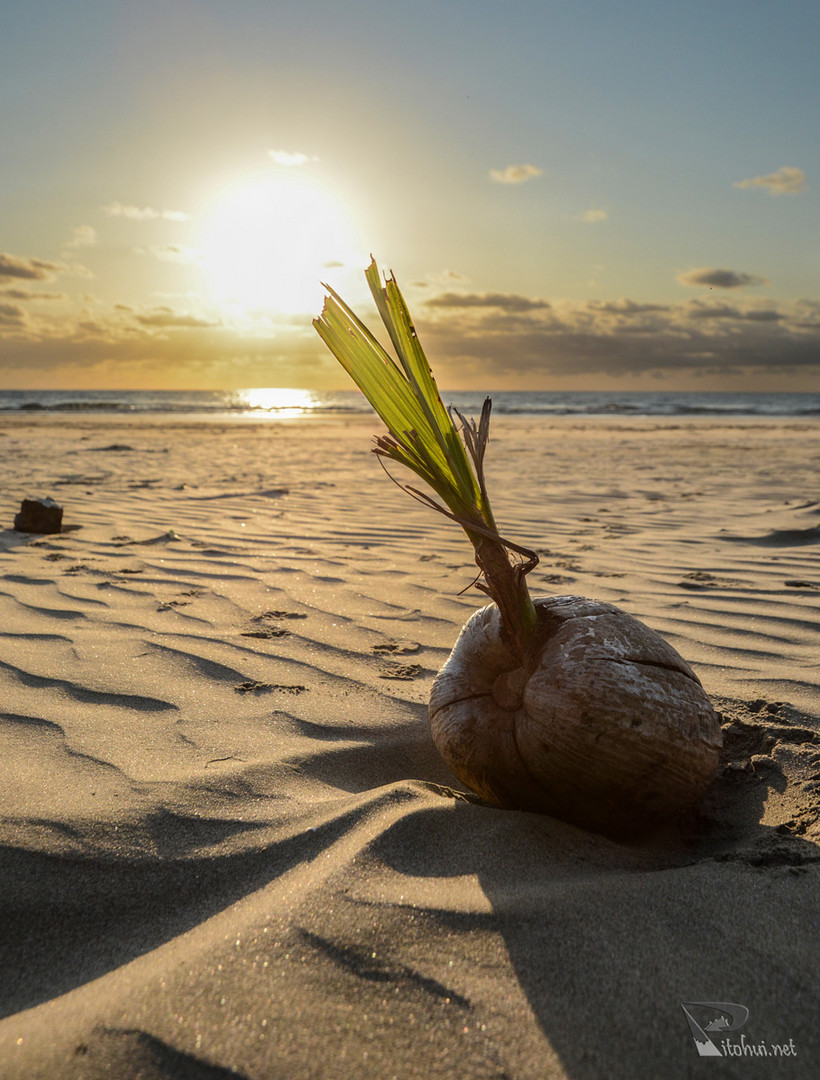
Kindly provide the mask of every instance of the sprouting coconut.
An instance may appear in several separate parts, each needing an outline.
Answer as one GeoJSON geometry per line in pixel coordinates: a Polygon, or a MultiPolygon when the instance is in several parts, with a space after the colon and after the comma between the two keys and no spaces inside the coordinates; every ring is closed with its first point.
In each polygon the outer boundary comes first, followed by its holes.
{"type": "Polygon", "coordinates": [[[389,433],[376,438],[375,453],[412,469],[439,497],[442,503],[407,483],[400,487],[462,526],[473,546],[482,590],[494,601],[471,616],[433,684],[429,710],[433,739],[449,768],[466,785],[495,806],[543,812],[599,832],[622,835],[651,829],[678,816],[698,801],[716,773],[722,738],[719,721],[696,674],[660,635],[613,605],[572,595],[531,599],[525,578],[538,562],[537,554],[500,536],[486,490],[483,461],[489,434],[491,400],[486,399],[478,424],[445,407],[394,277],[382,281],[374,261],[365,276],[398,358],[398,365],[332,288],[315,328],[384,422],[389,433]]]}

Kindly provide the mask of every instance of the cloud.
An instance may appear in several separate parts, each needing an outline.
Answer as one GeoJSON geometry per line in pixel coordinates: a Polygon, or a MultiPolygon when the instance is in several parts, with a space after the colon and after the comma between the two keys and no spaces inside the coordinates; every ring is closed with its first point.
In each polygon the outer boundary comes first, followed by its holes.
{"type": "Polygon", "coordinates": [[[0,280],[10,279],[37,280],[48,281],[52,280],[67,269],[64,264],[42,259],[21,257],[5,253],[0,253],[0,280]]]}
{"type": "Polygon", "coordinates": [[[608,213],[601,209],[590,208],[581,215],[579,220],[591,224],[596,224],[608,219],[608,213]]]}
{"type": "Polygon", "coordinates": [[[689,317],[695,319],[736,319],[740,317],[740,313],[738,309],[728,304],[717,304],[709,305],[694,301],[689,304],[688,313],[689,317]]]}
{"type": "Polygon", "coordinates": [[[527,311],[539,308],[549,308],[549,302],[541,299],[534,299],[515,294],[490,293],[480,294],[465,294],[450,292],[446,292],[424,301],[428,307],[447,308],[493,308],[511,312],[527,311]]]}
{"type": "Polygon", "coordinates": [[[32,290],[16,288],[7,288],[0,291],[0,296],[13,300],[24,301],[61,300],[66,298],[65,293],[39,292],[32,290]]]}
{"type": "Polygon", "coordinates": [[[681,284],[694,287],[703,286],[725,289],[732,289],[744,286],[756,286],[769,284],[768,280],[762,277],[726,269],[718,268],[698,268],[678,275],[677,279],[681,284]]]}
{"type": "Polygon", "coordinates": [[[781,303],[741,299],[731,305],[694,300],[676,304],[653,304],[627,298],[610,301],[530,301],[529,308],[518,294],[510,294],[506,305],[499,294],[487,294],[492,304],[454,305],[447,292],[426,300],[416,324],[428,355],[434,360],[443,385],[502,385],[502,380],[528,381],[532,385],[556,383],[579,387],[614,385],[621,379],[680,377],[693,380],[710,379],[712,388],[742,384],[746,372],[757,387],[763,379],[777,384],[785,371],[794,380],[820,378],[820,301],[781,303]]]}
{"type": "Polygon", "coordinates": [[[301,152],[292,152],[279,149],[269,149],[268,156],[273,160],[275,164],[286,167],[299,167],[311,161],[316,161],[320,159],[309,156],[301,152]]]}
{"type": "MultiPolygon", "coordinates": [[[[196,329],[211,328],[221,324],[201,317],[185,314],[176,313],[170,308],[164,306],[156,309],[151,313],[136,316],[136,321],[141,325],[149,328],[164,329],[180,328],[189,329],[196,329]]],[[[125,305],[119,305],[120,310],[127,309],[125,305]]]]}
{"type": "Polygon", "coordinates": [[[123,204],[119,202],[113,202],[102,207],[103,212],[112,217],[123,217],[131,220],[146,221],[150,220],[185,221],[190,219],[190,215],[181,211],[162,209],[157,209],[150,207],[141,207],[131,204],[123,204]]]}
{"type": "Polygon", "coordinates": [[[150,255],[162,261],[177,263],[183,265],[192,265],[201,259],[201,253],[195,249],[179,245],[173,244],[148,248],[137,247],[133,249],[134,253],[140,255],[150,255]]]}
{"type": "Polygon", "coordinates": [[[770,195],[774,196],[799,193],[805,189],[807,177],[804,171],[798,168],[783,166],[775,173],[734,182],[733,186],[743,189],[759,187],[767,189],[770,195]]]}
{"type": "Polygon", "coordinates": [[[78,263],[71,263],[73,264],[62,266],[61,273],[70,276],[84,278],[93,278],[94,274],[84,266],[78,263]]]}
{"type": "Polygon", "coordinates": [[[65,310],[58,318],[30,315],[27,322],[19,325],[14,310],[0,320],[0,379],[5,386],[52,386],[56,377],[66,384],[92,387],[173,386],[223,387],[265,384],[272,372],[287,385],[326,385],[340,370],[311,327],[309,318],[288,326],[278,325],[262,337],[257,328],[247,332],[168,308],[156,308],[139,313],[149,324],[140,323],[133,310],[116,309],[110,308],[65,310]]]}
{"type": "Polygon", "coordinates": [[[450,269],[446,269],[436,272],[431,272],[426,275],[424,279],[413,281],[414,288],[425,289],[447,286],[455,284],[462,284],[468,282],[469,278],[457,271],[450,269]]]}
{"type": "Polygon", "coordinates": [[[521,184],[541,175],[544,171],[531,164],[511,164],[500,170],[490,170],[490,176],[493,182],[512,185],[521,184]]]}
{"type": "Polygon", "coordinates": [[[589,307],[596,312],[625,316],[632,316],[649,312],[668,311],[670,306],[650,303],[639,303],[626,298],[613,301],[589,301],[589,307]]]}
{"type": "Polygon", "coordinates": [[[768,308],[766,309],[753,309],[741,314],[741,318],[751,321],[764,322],[774,322],[779,321],[785,318],[783,314],[773,309],[768,308]]]}
{"type": "MultiPolygon", "coordinates": [[[[661,305],[631,298],[570,302],[499,292],[455,294],[443,283],[416,307],[416,326],[442,386],[475,388],[523,385],[576,389],[616,388],[630,381],[635,386],[771,389],[807,389],[820,378],[820,299],[789,302],[755,299],[735,292],[727,304],[719,294],[661,305]]],[[[239,329],[187,298],[142,308],[122,302],[105,306],[101,301],[27,306],[4,296],[0,302],[0,381],[7,386],[51,385],[55,378],[85,386],[164,385],[263,385],[271,374],[294,385],[339,385],[338,368],[313,332],[309,320],[239,329]]]]}
{"type": "Polygon", "coordinates": [[[93,246],[97,245],[97,232],[92,226],[86,225],[81,225],[74,228],[71,239],[64,245],[68,249],[74,249],[93,246]]]}
{"type": "Polygon", "coordinates": [[[25,322],[26,313],[24,309],[14,304],[0,303],[0,326],[10,327],[12,328],[20,326],[25,322]]]}
{"type": "Polygon", "coordinates": [[[755,322],[776,322],[782,320],[786,317],[783,313],[772,307],[753,307],[742,310],[735,306],[724,304],[706,304],[700,301],[690,301],[687,310],[688,317],[695,319],[720,319],[743,320],[755,322]]]}

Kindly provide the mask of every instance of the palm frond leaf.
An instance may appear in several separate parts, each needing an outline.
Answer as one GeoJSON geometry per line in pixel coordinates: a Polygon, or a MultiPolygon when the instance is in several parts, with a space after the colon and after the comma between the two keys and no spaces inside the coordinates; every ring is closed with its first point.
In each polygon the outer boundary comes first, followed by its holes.
{"type": "Polygon", "coordinates": [[[479,461],[464,445],[451,415],[444,404],[398,285],[391,275],[383,286],[377,265],[373,260],[365,274],[380,316],[396,352],[396,362],[343,300],[329,287],[322,314],[314,323],[317,331],[384,422],[390,435],[378,438],[376,452],[408,467],[428,483],[456,516],[493,522],[479,461]]]}
{"type": "Polygon", "coordinates": [[[399,485],[405,492],[461,525],[473,545],[483,581],[476,584],[497,603],[512,649],[522,658],[535,630],[537,616],[524,579],[538,561],[537,553],[502,538],[495,524],[487,493],[484,475],[484,457],[489,435],[491,403],[487,398],[478,424],[445,407],[398,285],[392,275],[383,284],[376,263],[372,261],[365,274],[378,311],[396,354],[395,360],[331,287],[320,317],[313,321],[317,331],[385,424],[389,432],[376,438],[375,454],[404,465],[423,479],[444,503],[406,483],[399,485]],[[511,553],[523,557],[524,562],[511,563],[511,553]],[[461,424],[460,432],[453,418],[453,412],[461,424]]]}

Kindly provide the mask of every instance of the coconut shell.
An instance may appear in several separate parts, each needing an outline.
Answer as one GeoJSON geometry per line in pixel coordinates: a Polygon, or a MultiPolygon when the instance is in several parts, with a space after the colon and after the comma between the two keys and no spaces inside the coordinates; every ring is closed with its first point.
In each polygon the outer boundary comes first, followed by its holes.
{"type": "Polygon", "coordinates": [[[716,774],[722,742],[720,722],[697,676],[679,654],[656,632],[614,605],[574,596],[535,599],[539,622],[534,646],[524,665],[515,659],[505,643],[498,611],[494,604],[477,611],[465,625],[449,657],[434,681],[430,702],[430,722],[435,743],[454,775],[483,798],[496,806],[543,812],[595,831],[617,836],[650,830],[679,816],[699,800],[716,774]]]}

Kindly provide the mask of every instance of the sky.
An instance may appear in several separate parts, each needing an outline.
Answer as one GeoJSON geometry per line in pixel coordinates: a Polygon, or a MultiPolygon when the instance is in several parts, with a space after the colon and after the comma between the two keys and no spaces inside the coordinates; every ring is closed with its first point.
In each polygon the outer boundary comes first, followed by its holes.
{"type": "Polygon", "coordinates": [[[363,279],[371,254],[401,285],[439,383],[449,389],[820,391],[820,140],[818,136],[820,13],[815,0],[696,0],[674,5],[651,0],[506,0],[415,0],[412,5],[384,0],[34,0],[5,8],[0,43],[0,90],[4,104],[0,150],[0,388],[344,388],[350,384],[311,326],[328,282],[375,328],[377,319],[363,279]]]}

